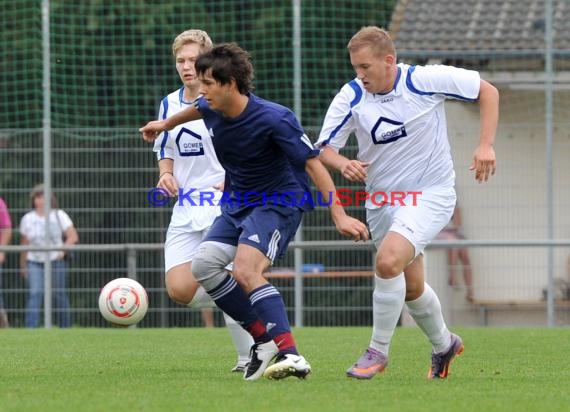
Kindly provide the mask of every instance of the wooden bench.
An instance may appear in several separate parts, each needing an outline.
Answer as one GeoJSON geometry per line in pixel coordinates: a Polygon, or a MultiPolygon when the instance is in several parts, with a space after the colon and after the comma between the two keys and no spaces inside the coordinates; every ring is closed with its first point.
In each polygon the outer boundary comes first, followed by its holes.
{"type": "MultiPolygon", "coordinates": [[[[546,314],[547,302],[543,300],[476,300],[471,303],[479,312],[480,319],[482,325],[487,326],[488,322],[489,313],[493,311],[506,310],[543,310],[546,314]]],[[[570,301],[564,300],[557,300],[555,303],[555,309],[559,309],[566,310],[570,309],[570,301]]]]}

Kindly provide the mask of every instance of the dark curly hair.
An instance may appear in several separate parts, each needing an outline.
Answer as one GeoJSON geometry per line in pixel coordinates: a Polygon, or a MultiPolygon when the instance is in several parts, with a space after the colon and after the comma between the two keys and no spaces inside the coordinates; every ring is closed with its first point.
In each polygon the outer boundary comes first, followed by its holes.
{"type": "Polygon", "coordinates": [[[235,43],[223,43],[216,46],[212,49],[199,55],[195,64],[195,68],[198,76],[204,76],[209,69],[214,80],[223,85],[228,84],[234,79],[239,92],[244,95],[253,90],[253,82],[254,72],[250,54],[235,43]]]}

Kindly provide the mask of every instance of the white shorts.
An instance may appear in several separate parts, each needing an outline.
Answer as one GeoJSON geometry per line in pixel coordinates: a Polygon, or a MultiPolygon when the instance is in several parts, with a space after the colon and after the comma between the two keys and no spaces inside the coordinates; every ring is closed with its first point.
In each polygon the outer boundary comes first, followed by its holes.
{"type": "Polygon", "coordinates": [[[215,206],[188,206],[175,208],[167,232],[164,246],[165,266],[165,272],[180,264],[191,262],[198,248],[198,246],[210,228],[215,218],[221,213],[219,207],[215,206]]]}
{"type": "Polygon", "coordinates": [[[389,231],[399,233],[411,242],[415,249],[415,256],[421,254],[425,248],[441,231],[449,222],[454,212],[456,200],[456,193],[453,187],[433,187],[422,191],[420,195],[409,195],[403,200],[403,204],[387,205],[374,209],[367,209],[367,221],[374,242],[377,248],[389,231]],[[415,206],[413,196],[417,196],[415,206]]]}

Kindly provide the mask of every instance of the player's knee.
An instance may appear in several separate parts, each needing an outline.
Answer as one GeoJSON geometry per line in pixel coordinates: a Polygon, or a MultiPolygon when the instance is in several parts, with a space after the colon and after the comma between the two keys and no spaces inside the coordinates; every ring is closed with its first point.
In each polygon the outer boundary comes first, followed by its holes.
{"type": "Polygon", "coordinates": [[[165,277],[165,284],[167,292],[170,298],[177,303],[187,305],[192,299],[199,285],[192,275],[191,272],[191,263],[186,263],[174,267],[168,270],[165,277]]]}
{"type": "Polygon", "coordinates": [[[194,258],[192,268],[193,273],[196,278],[198,282],[202,282],[203,280],[207,280],[212,274],[215,269],[219,269],[214,262],[207,253],[198,253],[194,258]]]}
{"type": "Polygon", "coordinates": [[[238,284],[245,290],[250,290],[251,288],[250,284],[251,284],[254,276],[254,274],[250,268],[245,265],[236,264],[234,263],[232,274],[238,284]]]}
{"type": "Polygon", "coordinates": [[[210,290],[219,284],[227,275],[225,267],[231,260],[224,252],[221,248],[217,247],[213,242],[206,242],[201,245],[194,258],[192,264],[192,272],[197,281],[207,290],[210,290]]]}
{"type": "Polygon", "coordinates": [[[172,282],[166,282],[166,289],[169,296],[173,301],[180,304],[187,305],[192,301],[193,295],[190,291],[186,290],[179,284],[172,284],[172,282]]]}
{"type": "Polygon", "coordinates": [[[263,275],[266,264],[265,257],[260,259],[246,255],[241,255],[238,253],[235,257],[233,265],[232,275],[240,286],[246,291],[251,291],[261,282],[265,282],[263,275]]]}
{"type": "Polygon", "coordinates": [[[165,284],[167,292],[170,298],[177,303],[186,305],[190,302],[192,298],[191,293],[185,286],[181,281],[180,277],[176,276],[171,273],[168,273],[165,279],[165,284]]]}
{"type": "Polygon", "coordinates": [[[376,260],[376,268],[377,272],[381,277],[386,278],[390,278],[396,276],[403,271],[404,268],[399,260],[396,255],[392,254],[379,254],[376,260]]]}

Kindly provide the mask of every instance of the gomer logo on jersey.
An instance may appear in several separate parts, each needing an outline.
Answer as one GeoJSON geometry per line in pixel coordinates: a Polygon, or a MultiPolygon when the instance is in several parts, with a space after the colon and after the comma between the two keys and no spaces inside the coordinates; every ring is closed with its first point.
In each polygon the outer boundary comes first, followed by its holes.
{"type": "Polygon", "coordinates": [[[385,118],[381,116],[380,118],[371,131],[372,141],[373,139],[374,144],[385,144],[393,142],[403,137],[406,137],[407,135],[405,127],[403,123],[385,118]]]}
{"type": "Polygon", "coordinates": [[[204,149],[202,141],[202,137],[198,134],[184,127],[182,127],[176,138],[176,143],[180,156],[200,156],[204,155],[204,149]]]}

